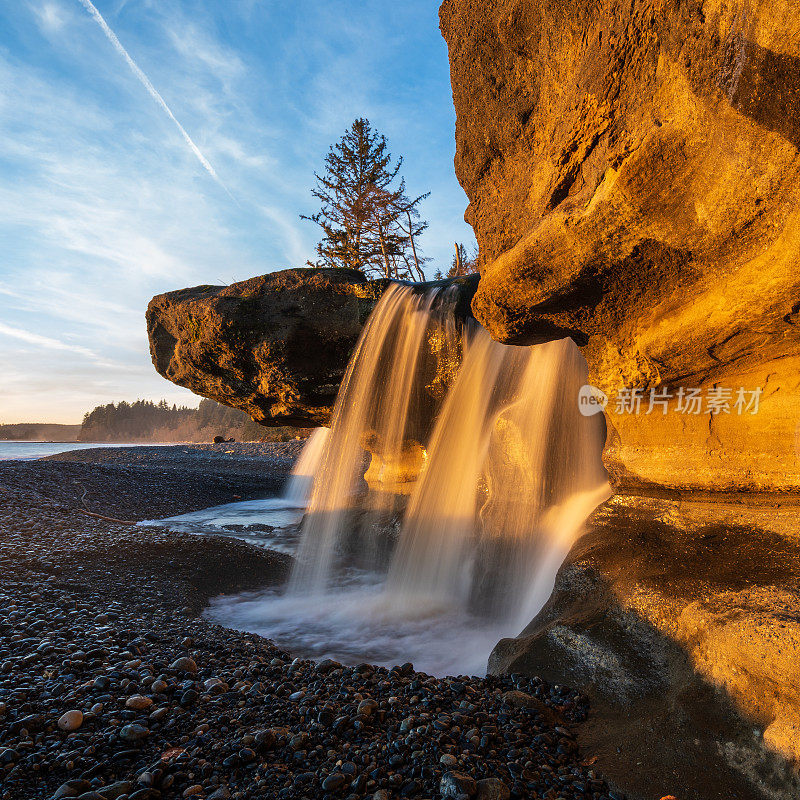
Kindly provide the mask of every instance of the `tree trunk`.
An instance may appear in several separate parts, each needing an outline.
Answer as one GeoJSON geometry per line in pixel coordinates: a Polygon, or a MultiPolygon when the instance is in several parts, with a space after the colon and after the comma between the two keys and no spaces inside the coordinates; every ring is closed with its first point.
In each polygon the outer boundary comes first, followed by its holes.
{"type": "Polygon", "coordinates": [[[414,240],[412,220],[409,209],[406,210],[409,227],[408,232],[416,269],[419,277],[420,281],[425,282],[425,277],[420,265],[416,249],[414,240]]]}
{"type": "Polygon", "coordinates": [[[376,214],[376,219],[384,264],[386,278],[392,278],[391,269],[386,249],[382,226],[380,221],[380,217],[376,214]]]}

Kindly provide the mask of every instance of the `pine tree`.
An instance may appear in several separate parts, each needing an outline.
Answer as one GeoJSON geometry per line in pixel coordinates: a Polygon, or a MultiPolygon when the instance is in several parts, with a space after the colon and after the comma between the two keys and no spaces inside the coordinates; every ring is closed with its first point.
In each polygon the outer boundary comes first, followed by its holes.
{"type": "Polygon", "coordinates": [[[309,265],[357,269],[366,274],[387,277],[425,280],[423,269],[424,259],[419,252],[418,237],[428,228],[428,223],[420,218],[418,206],[429,194],[428,192],[411,201],[406,195],[405,181],[399,174],[403,158],[394,163],[385,137],[373,129],[368,120],[359,117],[336,145],[332,145],[325,159],[325,171],[322,175],[315,173],[316,185],[311,194],[321,202],[321,210],[310,216],[300,216],[321,226],[324,235],[317,247],[318,261],[309,265]]]}

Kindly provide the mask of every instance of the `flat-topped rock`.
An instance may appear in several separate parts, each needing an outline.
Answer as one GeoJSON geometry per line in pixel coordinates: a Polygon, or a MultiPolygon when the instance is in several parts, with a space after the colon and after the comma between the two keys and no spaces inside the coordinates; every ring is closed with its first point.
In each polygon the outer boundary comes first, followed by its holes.
{"type": "Polygon", "coordinates": [[[162,376],[203,396],[240,409],[264,425],[314,426],[327,422],[350,355],[364,323],[382,291],[383,284],[369,281],[357,271],[333,269],[292,269],[252,278],[229,286],[202,286],[171,292],[152,298],[146,314],[153,364],[162,376]]]}
{"type": "MultiPolygon", "coordinates": [[[[328,424],[340,384],[364,323],[390,281],[369,279],[355,270],[302,268],[279,271],[227,286],[202,286],[165,293],[151,299],[146,316],[153,365],[162,376],[203,396],[242,410],[262,425],[311,427],[328,424]]],[[[449,312],[461,318],[471,316],[470,303],[477,284],[477,275],[413,285],[415,291],[453,288],[453,293],[440,292],[436,302],[449,302],[449,312]]]]}

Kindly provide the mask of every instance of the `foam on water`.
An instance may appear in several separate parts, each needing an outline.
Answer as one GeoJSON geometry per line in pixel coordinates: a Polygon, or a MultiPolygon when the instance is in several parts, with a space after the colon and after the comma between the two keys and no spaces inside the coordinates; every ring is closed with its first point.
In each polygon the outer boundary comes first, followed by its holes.
{"type": "Polygon", "coordinates": [[[299,539],[299,525],[304,511],[295,502],[282,498],[268,498],[257,500],[237,502],[157,520],[147,520],[137,523],[144,527],[164,527],[179,533],[222,536],[240,538],[252,544],[291,554],[296,551],[299,539]]]}
{"type": "Polygon", "coordinates": [[[257,633],[269,638],[295,655],[315,659],[331,658],[350,664],[365,662],[388,666],[410,662],[419,670],[434,675],[485,675],[487,657],[498,638],[496,625],[470,615],[458,609],[436,607],[426,603],[413,607],[396,608],[383,588],[383,575],[346,576],[338,589],[327,596],[312,595],[304,597],[273,591],[214,599],[206,614],[213,621],[228,627],[257,633]]]}

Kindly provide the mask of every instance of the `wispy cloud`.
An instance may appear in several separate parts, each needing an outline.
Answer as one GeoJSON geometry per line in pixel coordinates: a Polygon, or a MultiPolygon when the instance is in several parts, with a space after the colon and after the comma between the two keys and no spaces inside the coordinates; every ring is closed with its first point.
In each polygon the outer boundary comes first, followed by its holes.
{"type": "Polygon", "coordinates": [[[230,91],[234,90],[234,81],[242,77],[246,69],[241,57],[229,48],[224,46],[198,24],[196,20],[181,15],[179,26],[168,27],[166,31],[171,45],[187,63],[195,62],[198,66],[216,78],[230,91]]]}
{"type": "Polygon", "coordinates": [[[161,95],[155,88],[147,76],[140,68],[122,45],[101,14],[90,0],[79,0],[99,25],[106,36],[117,51],[124,59],[134,74],[175,125],[178,129],[186,143],[204,168],[219,185],[233,198],[229,191],[216,172],[214,168],[200,150],[173,113],[161,95]]]}
{"type": "Polygon", "coordinates": [[[273,223],[285,243],[285,249],[289,258],[289,265],[304,266],[309,250],[307,241],[298,229],[298,219],[293,215],[268,206],[263,206],[261,210],[265,217],[273,223]]]}
{"type": "Polygon", "coordinates": [[[91,350],[82,346],[65,343],[56,339],[15,327],[0,323],[0,335],[6,336],[17,339],[36,346],[45,348],[49,350],[55,350],[72,352],[83,356],[97,362],[107,363],[91,350]]]}
{"type": "Polygon", "coordinates": [[[65,24],[63,9],[55,3],[51,2],[45,2],[40,6],[33,9],[40,23],[44,29],[50,32],[55,32],[60,30],[65,24]]]}

